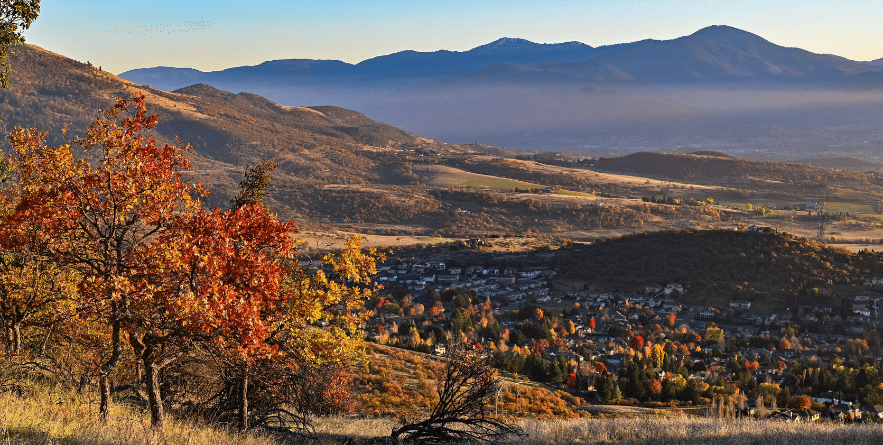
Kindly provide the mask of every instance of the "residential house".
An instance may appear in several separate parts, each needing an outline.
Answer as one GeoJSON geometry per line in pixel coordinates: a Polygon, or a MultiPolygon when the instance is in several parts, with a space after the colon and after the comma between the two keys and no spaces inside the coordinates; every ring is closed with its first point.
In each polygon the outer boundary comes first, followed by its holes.
{"type": "Polygon", "coordinates": [[[437,277],[437,281],[440,283],[451,283],[458,282],[459,280],[459,275],[453,274],[439,274],[437,277]]]}
{"type": "Polygon", "coordinates": [[[763,318],[760,316],[749,311],[747,311],[742,313],[738,316],[737,320],[742,323],[759,324],[763,323],[763,318]]]}
{"type": "Polygon", "coordinates": [[[825,412],[825,417],[833,420],[842,421],[848,421],[860,419],[862,418],[862,409],[857,405],[853,405],[850,403],[841,403],[839,404],[828,407],[825,412]]]}
{"type": "Polygon", "coordinates": [[[779,311],[775,314],[777,319],[775,324],[778,326],[782,326],[790,324],[792,320],[793,316],[790,311],[779,311]]]}
{"type": "Polygon", "coordinates": [[[883,419],[883,405],[873,405],[871,406],[862,406],[862,412],[871,418],[883,419]]]}
{"type": "Polygon", "coordinates": [[[662,312],[678,314],[682,311],[683,307],[682,305],[674,303],[669,302],[662,304],[662,312]]]}
{"type": "Polygon", "coordinates": [[[821,413],[817,411],[811,409],[806,411],[800,412],[798,414],[800,417],[802,422],[809,423],[819,421],[821,417],[821,413]]]}
{"type": "Polygon", "coordinates": [[[774,411],[769,414],[766,419],[773,421],[795,422],[799,422],[802,420],[800,415],[795,412],[791,410],[786,410],[784,411],[774,411]]]}
{"type": "Polygon", "coordinates": [[[684,293],[684,289],[682,285],[680,284],[675,283],[671,283],[666,286],[664,290],[665,295],[670,295],[673,293],[683,294],[684,293]]]}
{"type": "Polygon", "coordinates": [[[702,309],[701,309],[696,316],[697,318],[704,319],[712,319],[716,316],[716,312],[713,308],[707,307],[702,309]]]}
{"type": "Polygon", "coordinates": [[[734,309],[741,310],[747,310],[751,308],[752,303],[748,301],[744,300],[733,300],[729,303],[729,307],[734,309]]]}
{"type": "Polygon", "coordinates": [[[471,276],[472,275],[480,274],[483,272],[484,268],[481,266],[469,266],[466,270],[466,274],[471,276]]]}

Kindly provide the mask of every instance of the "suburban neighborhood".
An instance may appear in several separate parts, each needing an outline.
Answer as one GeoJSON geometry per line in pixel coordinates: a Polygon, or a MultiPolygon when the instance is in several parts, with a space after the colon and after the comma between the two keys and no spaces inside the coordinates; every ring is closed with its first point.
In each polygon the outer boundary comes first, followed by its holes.
{"type": "MultiPolygon", "coordinates": [[[[385,288],[371,304],[369,321],[365,328],[369,341],[440,355],[449,341],[464,340],[475,342],[494,356],[496,366],[502,371],[584,396],[593,403],[707,405],[724,413],[791,422],[883,420],[883,386],[870,386],[878,377],[881,349],[879,309],[883,279],[868,277],[860,294],[843,297],[841,304],[824,303],[806,304],[761,312],[751,301],[733,300],[721,308],[682,304],[690,289],[678,283],[654,283],[643,285],[643,292],[627,293],[574,288],[558,281],[551,263],[527,262],[519,267],[473,264],[455,260],[429,262],[390,259],[379,265],[375,280],[385,288]]],[[[827,290],[807,289],[807,293],[819,293],[827,290]]]]}

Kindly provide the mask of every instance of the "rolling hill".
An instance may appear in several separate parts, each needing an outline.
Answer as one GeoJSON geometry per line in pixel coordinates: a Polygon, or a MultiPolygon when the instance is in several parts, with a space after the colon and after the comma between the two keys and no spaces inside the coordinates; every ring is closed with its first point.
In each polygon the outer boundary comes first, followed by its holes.
{"type": "Polygon", "coordinates": [[[692,304],[709,304],[724,306],[732,299],[740,299],[758,303],[770,311],[778,307],[796,307],[795,299],[810,300],[804,290],[814,287],[834,287],[847,293],[860,291],[866,274],[881,274],[883,270],[876,255],[851,255],[845,251],[786,234],[723,230],[688,230],[638,234],[604,241],[579,252],[560,256],[559,270],[562,275],[607,289],[638,292],[647,283],[680,283],[688,290],[681,301],[692,304]]]}
{"type": "MultiPolygon", "coordinates": [[[[850,200],[840,206],[867,207],[863,202],[876,196],[879,178],[875,175],[831,171],[803,166],[772,165],[718,156],[645,154],[597,160],[595,168],[550,165],[536,160],[515,160],[515,153],[481,144],[456,145],[425,138],[375,120],[362,113],[335,106],[290,107],[251,93],[230,93],[202,83],[168,92],[140,86],[92,67],[36,47],[19,47],[11,60],[13,89],[0,92],[0,111],[6,131],[15,124],[49,130],[48,143],[64,143],[60,129],[65,127],[72,136],[82,132],[101,108],[112,106],[115,97],[147,93],[149,110],[160,115],[154,136],[166,143],[176,137],[191,145],[193,170],[187,177],[205,184],[215,192],[205,200],[208,206],[226,206],[246,165],[274,155],[279,164],[267,202],[283,217],[295,220],[303,228],[342,229],[386,235],[455,236],[482,236],[488,234],[544,233],[580,239],[671,227],[749,223],[756,216],[741,210],[647,204],[641,197],[675,195],[685,199],[730,198],[743,202],[763,199],[800,200],[807,194],[839,193],[850,200]]],[[[524,97],[525,107],[498,117],[505,119],[547,117],[564,122],[569,109],[598,121],[646,109],[645,127],[662,131],[677,130],[656,117],[677,114],[690,125],[725,127],[726,120],[709,120],[699,110],[661,98],[643,98],[591,85],[553,99],[524,97]]],[[[464,119],[478,119],[459,109],[464,119]]]]}
{"type": "Polygon", "coordinates": [[[837,158],[824,158],[797,160],[794,163],[829,169],[849,170],[857,172],[866,172],[870,171],[877,172],[883,172],[883,161],[868,159],[845,157],[837,158]]]}
{"type": "Polygon", "coordinates": [[[309,215],[321,215],[322,211],[310,209],[312,193],[325,196],[321,189],[326,184],[361,186],[367,184],[394,186],[410,183],[414,179],[405,172],[406,161],[395,154],[397,150],[421,154],[451,151],[451,147],[446,144],[422,138],[370,119],[360,113],[332,106],[306,108],[281,106],[259,96],[247,93],[231,94],[200,83],[171,93],[139,86],[98,69],[33,46],[19,47],[10,61],[14,68],[11,79],[14,88],[0,92],[0,114],[4,131],[20,126],[51,130],[47,142],[51,144],[64,143],[60,129],[65,128],[72,134],[81,134],[94,119],[99,109],[112,107],[115,98],[146,92],[151,110],[161,116],[155,135],[160,142],[171,142],[176,135],[191,146],[194,169],[192,176],[216,191],[209,199],[211,205],[225,205],[232,194],[241,172],[250,163],[275,155],[280,165],[276,180],[277,188],[287,194],[270,201],[287,216],[309,221],[309,215]]]}
{"type": "Polygon", "coordinates": [[[680,154],[645,152],[639,152],[620,157],[599,159],[596,164],[598,168],[605,171],[679,180],[690,179],[722,185],[741,178],[751,178],[761,180],[803,184],[820,183],[831,186],[853,184],[867,179],[867,175],[857,172],[833,170],[826,168],[771,161],[757,161],[697,152],[690,154],[680,154]]]}

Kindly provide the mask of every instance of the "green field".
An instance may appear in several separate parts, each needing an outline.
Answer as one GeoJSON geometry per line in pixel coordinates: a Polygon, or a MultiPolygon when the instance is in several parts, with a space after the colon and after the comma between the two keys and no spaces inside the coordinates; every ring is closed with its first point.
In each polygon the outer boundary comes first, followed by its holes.
{"type": "Polygon", "coordinates": [[[465,187],[484,188],[498,190],[510,190],[516,188],[524,190],[525,189],[542,189],[544,186],[532,183],[524,182],[505,178],[489,177],[477,177],[470,177],[462,181],[458,185],[461,187],[465,187]]]}
{"type": "Polygon", "coordinates": [[[853,214],[876,214],[872,205],[870,204],[858,203],[840,202],[834,201],[832,202],[825,202],[824,209],[827,212],[847,212],[853,214]]]}
{"type": "Polygon", "coordinates": [[[588,197],[595,197],[595,195],[591,193],[566,190],[557,190],[559,191],[554,191],[553,194],[563,195],[567,196],[588,197]]]}
{"type": "Polygon", "coordinates": [[[422,243],[448,243],[453,241],[453,239],[449,238],[430,237],[424,236],[415,237],[415,241],[422,243]]]}

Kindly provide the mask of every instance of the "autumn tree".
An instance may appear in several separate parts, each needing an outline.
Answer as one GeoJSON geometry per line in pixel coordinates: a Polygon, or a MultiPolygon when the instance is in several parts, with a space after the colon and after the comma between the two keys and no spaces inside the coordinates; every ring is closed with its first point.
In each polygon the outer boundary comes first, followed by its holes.
{"type": "Polygon", "coordinates": [[[199,203],[194,199],[201,189],[182,180],[182,171],[189,169],[186,146],[179,144],[161,146],[146,134],[156,126],[157,116],[147,116],[145,96],[141,95],[130,102],[120,98],[112,109],[104,110],[83,136],[73,139],[74,146],[67,144],[57,147],[47,147],[43,142],[45,134],[33,129],[16,128],[9,136],[14,153],[9,160],[20,194],[10,218],[40,227],[54,239],[49,252],[60,263],[70,265],[82,276],[79,289],[80,305],[83,314],[103,321],[108,330],[108,349],[99,372],[100,414],[106,418],[110,401],[110,374],[121,359],[125,326],[133,316],[132,307],[135,291],[132,280],[146,270],[142,257],[146,248],[178,212],[193,210],[199,203]]]}
{"type": "Polygon", "coordinates": [[[666,317],[666,326],[672,330],[675,326],[677,318],[675,313],[669,313],[666,317]]]}
{"type": "Polygon", "coordinates": [[[76,318],[75,305],[76,289],[79,276],[75,271],[54,261],[51,255],[51,245],[54,241],[49,233],[31,217],[13,212],[20,202],[21,191],[14,183],[10,183],[0,191],[4,216],[0,220],[0,248],[4,249],[0,255],[0,324],[5,328],[8,348],[15,354],[22,353],[23,328],[50,328],[60,321],[76,318]]]}
{"type": "Polygon", "coordinates": [[[21,253],[7,252],[0,260],[0,323],[6,329],[5,337],[9,350],[14,354],[23,353],[23,328],[39,328],[48,329],[63,321],[70,323],[77,316],[75,299],[77,292],[78,275],[75,271],[61,267],[50,262],[41,261],[21,253]]]}
{"type": "Polygon", "coordinates": [[[666,354],[662,345],[658,344],[654,344],[651,349],[650,359],[653,367],[658,368],[662,367],[666,357],[666,354]]]}
{"type": "MultiPolygon", "coordinates": [[[[323,256],[316,270],[303,269],[296,258],[293,224],[280,222],[258,199],[265,184],[250,187],[252,199],[242,200],[230,211],[198,212],[178,215],[152,245],[153,263],[161,265],[138,286],[148,294],[138,302],[156,306],[144,312],[161,316],[143,324],[141,345],[160,344],[177,335],[189,338],[209,337],[226,375],[218,406],[221,416],[235,406],[240,431],[255,425],[266,427],[291,424],[301,428],[306,417],[303,411],[294,414],[281,406],[298,400],[314,400],[296,407],[318,409],[317,396],[310,398],[303,391],[337,397],[338,391],[316,391],[315,369],[342,369],[360,352],[359,324],[365,320],[364,302],[373,290],[370,276],[377,272],[375,250],[362,251],[359,238],[350,239],[341,253],[323,256]],[[151,333],[151,328],[163,333],[161,338],[151,333]]],[[[156,363],[145,348],[141,350],[145,368],[156,363]]],[[[151,401],[151,410],[157,410],[156,420],[161,423],[162,406],[151,401]]],[[[157,388],[149,379],[147,385],[157,388]]]]}
{"type": "Polygon", "coordinates": [[[130,341],[146,372],[145,381],[153,424],[162,425],[164,415],[159,389],[159,372],[170,360],[164,356],[165,346],[179,339],[201,339],[232,344],[243,356],[273,354],[278,347],[267,343],[272,331],[281,320],[287,308],[289,294],[283,293],[283,282],[287,272],[285,262],[293,258],[295,251],[291,224],[278,222],[267,210],[255,205],[249,205],[233,211],[183,213],[176,216],[147,248],[143,257],[144,271],[133,278],[129,321],[130,341]]]}
{"type": "Polygon", "coordinates": [[[809,396],[805,395],[795,396],[791,404],[791,407],[799,411],[804,411],[809,410],[812,406],[812,400],[809,396]]]}
{"type": "Polygon", "coordinates": [[[662,392],[662,382],[657,379],[651,379],[649,382],[648,388],[651,396],[656,400],[658,400],[662,392]]]}
{"type": "MultiPolygon", "coordinates": [[[[290,357],[302,365],[315,367],[344,362],[359,352],[359,324],[365,319],[364,301],[372,290],[370,276],[376,272],[374,251],[363,252],[356,238],[338,255],[326,255],[317,271],[302,269],[297,259],[292,224],[278,221],[271,211],[257,202],[256,184],[237,207],[229,211],[198,209],[202,187],[184,182],[181,173],[189,168],[186,145],[159,146],[149,134],[159,118],[147,115],[144,95],[129,102],[121,98],[112,110],[103,111],[84,136],[73,139],[73,146],[47,147],[43,142],[44,134],[35,130],[15,129],[9,136],[15,154],[9,158],[14,185],[4,190],[7,212],[0,225],[0,242],[13,251],[38,250],[40,255],[77,273],[76,309],[101,332],[95,338],[106,338],[105,346],[97,349],[101,362],[99,373],[100,414],[107,416],[110,399],[110,375],[122,358],[124,346],[130,345],[141,365],[153,425],[163,424],[164,410],[159,390],[161,369],[197,343],[212,343],[230,357],[239,357],[244,363],[275,356],[290,357]],[[52,242],[28,244],[29,239],[21,228],[38,227],[37,234],[52,242]]],[[[241,426],[247,427],[248,371],[241,378],[241,426]]]]}

